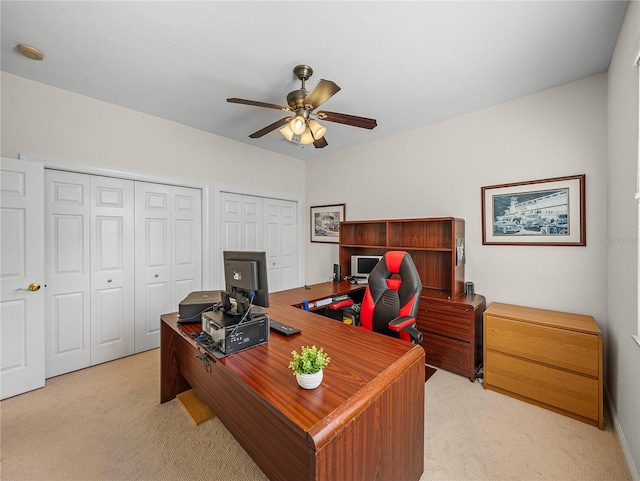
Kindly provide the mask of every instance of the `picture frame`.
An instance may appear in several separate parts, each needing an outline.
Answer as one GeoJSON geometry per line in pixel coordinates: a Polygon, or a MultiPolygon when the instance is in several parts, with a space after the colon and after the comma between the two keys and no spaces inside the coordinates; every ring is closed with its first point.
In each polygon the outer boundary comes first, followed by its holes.
{"type": "Polygon", "coordinates": [[[497,185],[482,187],[482,245],[507,245],[586,246],[585,205],[585,174],[497,185]]]}
{"type": "Polygon", "coordinates": [[[337,204],[317,206],[310,207],[311,223],[311,242],[330,243],[339,243],[339,232],[340,222],[345,221],[346,204],[337,204]]]}

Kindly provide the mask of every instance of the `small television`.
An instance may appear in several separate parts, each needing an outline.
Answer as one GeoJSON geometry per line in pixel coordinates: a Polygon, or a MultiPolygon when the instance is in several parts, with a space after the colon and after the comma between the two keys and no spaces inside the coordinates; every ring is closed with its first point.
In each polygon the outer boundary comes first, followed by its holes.
{"type": "Polygon", "coordinates": [[[223,251],[225,286],[225,291],[222,295],[223,306],[228,314],[244,315],[248,312],[252,304],[264,307],[269,307],[269,298],[267,272],[266,253],[262,251],[223,251]],[[230,309],[230,298],[236,299],[236,310],[230,309]]]}
{"type": "Polygon", "coordinates": [[[352,277],[367,278],[373,269],[382,258],[382,256],[354,255],[351,258],[351,269],[350,274],[352,277]]]}

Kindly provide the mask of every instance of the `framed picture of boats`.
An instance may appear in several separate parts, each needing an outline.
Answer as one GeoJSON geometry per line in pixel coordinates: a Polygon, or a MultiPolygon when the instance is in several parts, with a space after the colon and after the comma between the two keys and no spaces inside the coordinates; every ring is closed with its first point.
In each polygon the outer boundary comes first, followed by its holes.
{"type": "Polygon", "coordinates": [[[483,245],[523,245],[586,246],[585,211],[585,174],[481,187],[482,204],[483,245]]]}

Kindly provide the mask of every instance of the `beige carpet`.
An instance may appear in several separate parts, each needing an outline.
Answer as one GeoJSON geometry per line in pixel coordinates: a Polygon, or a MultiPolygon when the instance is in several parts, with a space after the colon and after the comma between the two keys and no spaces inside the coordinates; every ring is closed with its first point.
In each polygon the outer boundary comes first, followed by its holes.
{"type": "MultiPolygon", "coordinates": [[[[154,350],[47,380],[45,388],[0,402],[0,479],[5,480],[200,480],[242,481],[267,479],[215,416],[196,428],[177,400],[159,405],[159,350],[154,350]]],[[[425,385],[426,401],[425,424],[425,472],[420,480],[513,480],[604,481],[631,480],[617,439],[608,420],[605,431],[483,389],[479,383],[471,383],[465,378],[438,369],[425,385]]]]}

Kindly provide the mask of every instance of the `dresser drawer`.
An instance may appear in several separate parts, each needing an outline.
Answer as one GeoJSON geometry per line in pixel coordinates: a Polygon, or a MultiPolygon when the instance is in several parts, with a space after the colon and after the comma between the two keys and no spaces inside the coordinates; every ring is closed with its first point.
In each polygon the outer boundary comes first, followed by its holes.
{"type": "Polygon", "coordinates": [[[475,311],[437,306],[421,301],[416,319],[418,329],[423,332],[431,332],[468,342],[472,342],[475,318],[475,311]]]}
{"type": "Polygon", "coordinates": [[[492,351],[486,351],[484,361],[484,382],[485,388],[498,388],[539,403],[545,404],[583,417],[595,421],[599,421],[599,384],[598,380],[576,374],[492,351]]]}
{"type": "Polygon", "coordinates": [[[595,378],[600,377],[599,366],[599,336],[592,335],[574,331],[515,321],[485,314],[485,349],[504,353],[591,376],[595,378]]]}

